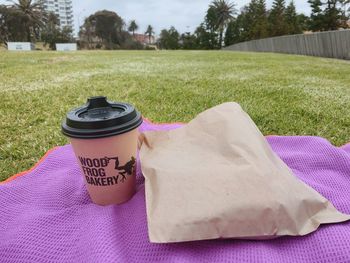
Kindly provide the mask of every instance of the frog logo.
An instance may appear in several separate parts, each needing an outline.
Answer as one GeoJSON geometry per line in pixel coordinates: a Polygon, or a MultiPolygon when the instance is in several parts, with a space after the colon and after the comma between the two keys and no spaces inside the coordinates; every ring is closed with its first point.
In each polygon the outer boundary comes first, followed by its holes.
{"type": "Polygon", "coordinates": [[[116,161],[115,162],[115,168],[113,168],[119,172],[117,173],[123,177],[119,180],[122,182],[123,182],[126,180],[126,176],[129,175],[129,176],[133,175],[135,171],[136,159],[136,158],[132,156],[130,160],[126,164],[122,165],[120,165],[119,159],[118,157],[110,158],[106,157],[109,163],[112,160],[116,161]]]}

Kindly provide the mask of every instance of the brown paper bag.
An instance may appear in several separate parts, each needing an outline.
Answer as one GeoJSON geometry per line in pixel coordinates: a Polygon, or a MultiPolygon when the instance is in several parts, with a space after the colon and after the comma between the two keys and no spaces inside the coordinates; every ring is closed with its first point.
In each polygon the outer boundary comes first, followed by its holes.
{"type": "Polygon", "coordinates": [[[148,228],[150,241],[158,243],[223,238],[244,238],[253,239],[270,238],[287,235],[305,235],[315,230],[323,223],[333,223],[349,220],[350,216],[338,212],[331,203],[317,192],[295,177],[287,166],[271,149],[264,137],[249,116],[235,103],[225,103],[201,113],[185,126],[175,130],[149,132],[143,133],[143,143],[140,150],[141,166],[145,179],[148,228]]]}

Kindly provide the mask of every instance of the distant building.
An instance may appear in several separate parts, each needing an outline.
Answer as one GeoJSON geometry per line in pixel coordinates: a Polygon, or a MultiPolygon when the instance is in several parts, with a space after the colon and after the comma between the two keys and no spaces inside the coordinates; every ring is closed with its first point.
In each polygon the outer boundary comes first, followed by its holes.
{"type": "Polygon", "coordinates": [[[150,39],[149,36],[145,34],[139,34],[135,33],[133,37],[135,40],[145,45],[154,44],[155,42],[155,37],[153,36],[152,35],[150,39]]]}
{"type": "Polygon", "coordinates": [[[66,26],[73,28],[73,13],[72,0],[44,0],[44,8],[46,11],[55,13],[59,18],[60,22],[60,27],[62,28],[66,26]]]}

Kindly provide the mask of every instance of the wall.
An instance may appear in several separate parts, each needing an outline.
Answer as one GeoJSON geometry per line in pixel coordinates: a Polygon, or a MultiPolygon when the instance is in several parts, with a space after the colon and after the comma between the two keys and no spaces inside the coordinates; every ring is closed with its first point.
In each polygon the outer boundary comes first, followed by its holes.
{"type": "Polygon", "coordinates": [[[28,51],[35,50],[35,45],[33,43],[27,42],[7,42],[8,50],[13,51],[28,51]]]}
{"type": "Polygon", "coordinates": [[[77,49],[77,44],[75,43],[56,43],[56,50],[59,51],[76,51],[77,49]]]}
{"type": "Polygon", "coordinates": [[[270,52],[294,54],[324,57],[343,59],[350,59],[350,30],[340,30],[338,31],[331,31],[308,34],[292,35],[277,37],[262,39],[239,43],[223,48],[223,50],[245,51],[262,52],[270,52]]]}

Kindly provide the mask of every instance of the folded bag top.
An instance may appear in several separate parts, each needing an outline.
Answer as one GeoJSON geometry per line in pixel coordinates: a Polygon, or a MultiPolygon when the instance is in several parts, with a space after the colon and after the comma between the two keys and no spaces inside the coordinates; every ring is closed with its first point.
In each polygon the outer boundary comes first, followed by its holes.
{"type": "Polygon", "coordinates": [[[350,219],[349,215],[342,214],[326,199],[313,189],[306,185],[295,176],[287,166],[273,151],[255,124],[237,103],[224,103],[201,113],[186,125],[175,130],[145,132],[142,136],[142,143],[140,153],[142,171],[145,178],[147,217],[150,242],[162,243],[224,238],[237,238],[254,239],[271,238],[288,235],[294,236],[307,234],[316,230],[320,224],[342,222],[350,219]]]}

